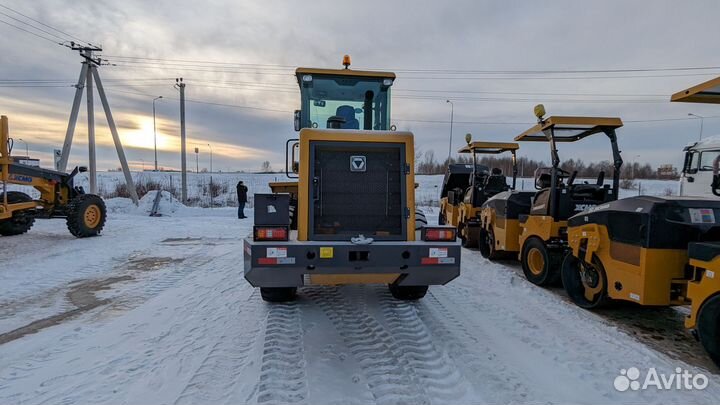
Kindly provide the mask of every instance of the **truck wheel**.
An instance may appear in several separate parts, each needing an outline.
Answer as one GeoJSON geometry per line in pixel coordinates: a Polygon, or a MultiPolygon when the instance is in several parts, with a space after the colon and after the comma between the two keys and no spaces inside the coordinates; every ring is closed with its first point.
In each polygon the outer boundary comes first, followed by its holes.
{"type": "Polygon", "coordinates": [[[697,327],[698,335],[701,343],[715,364],[720,366],[720,295],[716,295],[705,302],[702,306],[699,313],[697,327]]]}
{"type": "Polygon", "coordinates": [[[422,210],[416,210],[415,215],[415,230],[419,230],[427,225],[427,220],[422,210]]]}
{"type": "Polygon", "coordinates": [[[293,301],[296,297],[297,287],[261,287],[260,290],[262,299],[267,302],[284,302],[293,301]]]}
{"type": "Polygon", "coordinates": [[[562,283],[568,295],[575,304],[583,308],[588,309],[600,307],[608,301],[607,292],[607,278],[606,273],[602,265],[597,258],[593,258],[593,264],[583,262],[571,254],[568,254],[563,261],[561,272],[562,283]]]}
{"type": "Polygon", "coordinates": [[[95,236],[99,235],[105,225],[106,219],[106,207],[104,202],[99,196],[91,194],[83,194],[76,197],[70,201],[67,207],[67,219],[66,221],[67,227],[71,234],[79,238],[95,236]]]}
{"type": "Polygon", "coordinates": [[[394,284],[389,284],[389,289],[392,295],[395,299],[402,300],[417,300],[423,298],[426,294],[428,290],[428,286],[401,286],[394,284]]]}
{"type": "Polygon", "coordinates": [[[500,255],[496,252],[495,247],[495,239],[491,224],[489,229],[481,228],[480,233],[478,244],[479,250],[482,256],[487,259],[492,260],[499,258],[500,255]]]}
{"type": "Polygon", "coordinates": [[[521,257],[521,262],[524,274],[529,281],[538,286],[546,286],[558,283],[560,274],[559,268],[561,263],[561,255],[549,252],[543,241],[537,237],[529,237],[523,246],[521,257]]]}
{"type": "MultiPolygon", "coordinates": [[[[13,236],[23,234],[25,233],[33,226],[35,219],[34,213],[25,210],[13,212],[13,217],[0,221],[0,235],[5,236],[13,236]]],[[[15,191],[7,191],[7,200],[9,204],[32,202],[33,200],[30,196],[24,193],[15,191]]],[[[0,195],[0,202],[4,201],[4,195],[0,195]]]]}

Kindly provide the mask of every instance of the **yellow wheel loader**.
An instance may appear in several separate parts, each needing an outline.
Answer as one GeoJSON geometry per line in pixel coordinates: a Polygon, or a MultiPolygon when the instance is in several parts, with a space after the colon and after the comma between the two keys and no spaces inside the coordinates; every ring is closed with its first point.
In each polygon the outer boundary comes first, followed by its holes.
{"type": "Polygon", "coordinates": [[[286,175],[297,178],[296,184],[284,182],[271,184],[274,194],[255,194],[254,234],[244,241],[244,270],[246,281],[260,289],[263,300],[273,302],[288,301],[295,298],[298,287],[314,285],[387,284],[390,292],[396,299],[411,300],[422,298],[430,285],[445,284],[456,278],[460,271],[460,248],[454,227],[446,226],[426,226],[416,231],[414,164],[414,138],[412,133],[396,131],[390,120],[390,92],[396,78],[394,73],[350,70],[349,57],[345,57],[343,69],[297,68],[296,75],[301,97],[301,109],[295,112],[295,127],[300,136],[286,143],[286,175]],[[296,230],[290,229],[291,194],[297,198],[296,230]]]}
{"type": "MultiPolygon", "coordinates": [[[[525,277],[533,283],[542,286],[559,282],[561,264],[568,247],[567,228],[568,218],[586,209],[616,200],[619,187],[619,176],[622,163],[615,130],[623,125],[620,118],[556,116],[544,118],[545,112],[543,105],[538,105],[534,110],[539,123],[516,137],[514,141],[547,142],[550,147],[552,167],[538,169],[535,174],[535,187],[537,191],[532,198],[528,214],[518,214],[520,232],[517,245],[520,249],[520,259],[525,277]],[[605,172],[601,171],[594,183],[576,183],[577,172],[571,173],[561,168],[557,147],[557,143],[577,142],[595,134],[605,134],[610,141],[613,165],[612,181],[610,185],[604,183],[605,172]]],[[[515,236],[511,233],[506,233],[506,237],[515,236]]]]}
{"type": "MultiPolygon", "coordinates": [[[[568,226],[570,253],[563,263],[562,276],[564,286],[571,299],[582,308],[595,308],[610,300],[622,300],[648,306],[690,305],[690,312],[684,323],[700,341],[715,363],[720,366],[720,222],[720,199],[695,197],[662,197],[638,196],[603,204],[569,219],[568,226]]],[[[672,95],[671,101],[684,102],[720,103],[720,77],[672,95]]],[[[717,177],[708,187],[718,190],[717,177]]]]}
{"type": "MultiPolygon", "coordinates": [[[[466,183],[462,188],[449,191],[446,201],[441,201],[440,218],[447,218],[446,223],[455,227],[462,242],[462,246],[470,248],[476,248],[481,238],[481,223],[480,214],[483,203],[496,194],[505,192],[515,187],[517,173],[516,154],[518,147],[516,143],[485,142],[471,141],[469,133],[466,139],[467,145],[458,150],[458,154],[472,154],[472,164],[463,166],[469,167],[470,173],[466,183]],[[501,168],[497,167],[490,169],[485,166],[478,164],[478,154],[491,154],[496,155],[510,151],[512,158],[512,181],[510,185],[501,168]]],[[[453,168],[449,167],[448,174],[453,168]]]]}
{"type": "Polygon", "coordinates": [[[44,169],[24,164],[29,158],[12,156],[13,140],[9,136],[8,118],[2,115],[0,122],[0,236],[11,236],[25,234],[33,225],[36,218],[66,218],[66,225],[71,234],[80,238],[99,235],[103,228],[106,220],[106,208],[102,198],[92,194],[86,194],[82,188],[74,186],[73,177],[86,169],[77,167],[69,174],[52,170],[44,169]],[[30,195],[18,190],[9,190],[11,185],[15,185],[32,187],[40,193],[40,199],[33,199],[30,195]]]}

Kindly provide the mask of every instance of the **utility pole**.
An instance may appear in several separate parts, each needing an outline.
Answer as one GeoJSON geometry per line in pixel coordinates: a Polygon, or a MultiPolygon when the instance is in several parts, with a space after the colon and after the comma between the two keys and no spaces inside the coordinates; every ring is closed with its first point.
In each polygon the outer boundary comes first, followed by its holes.
{"type": "Polygon", "coordinates": [[[84,46],[71,42],[70,49],[78,51],[83,60],[72,107],[62,151],[57,164],[58,171],[66,171],[83,92],[86,86],[87,88],[88,127],[90,186],[91,193],[97,193],[96,166],[96,153],[94,123],[93,81],[94,82],[105,113],[108,124],[131,198],[136,205],[138,204],[138,197],[122,145],[97,68],[103,64],[102,58],[94,57],[94,52],[102,52],[102,48],[94,46],[84,46]]]}
{"type": "Polygon", "coordinates": [[[182,78],[176,78],[176,83],[175,87],[179,89],[180,95],[180,108],[181,130],[181,196],[183,204],[187,203],[187,183],[186,150],[186,137],[185,114],[185,85],[182,78]]]}
{"type": "Polygon", "coordinates": [[[451,163],[452,140],[453,132],[454,109],[454,104],[449,99],[445,101],[451,105],[451,111],[450,132],[449,146],[448,159],[448,165],[452,164],[451,163]]]}
{"type": "Polygon", "coordinates": [[[154,171],[156,172],[158,171],[158,167],[157,144],[156,121],[156,116],[155,101],[156,101],[163,98],[163,96],[158,96],[152,100],[153,112],[153,119],[154,141],[154,158],[155,162],[154,167],[154,171]]]}
{"type": "MultiPolygon", "coordinates": [[[[86,84],[87,100],[88,138],[89,168],[89,176],[90,194],[97,194],[97,179],[96,156],[94,121],[93,79],[92,72],[92,66],[87,72],[86,84]]],[[[92,50],[88,50],[86,54],[89,59],[92,60],[92,50]]]]}

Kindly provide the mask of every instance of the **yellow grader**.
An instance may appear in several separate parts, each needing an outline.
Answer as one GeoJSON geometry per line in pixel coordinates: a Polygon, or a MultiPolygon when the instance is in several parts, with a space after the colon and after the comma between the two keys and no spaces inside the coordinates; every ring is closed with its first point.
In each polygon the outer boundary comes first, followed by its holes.
{"type": "Polygon", "coordinates": [[[273,303],[295,299],[298,287],[312,285],[387,284],[392,295],[397,299],[412,300],[423,298],[429,285],[444,284],[456,278],[460,271],[460,246],[456,239],[455,228],[447,226],[428,226],[416,231],[413,133],[394,130],[390,120],[390,91],[396,77],[394,73],[352,70],[346,55],[343,69],[297,68],[296,75],[301,97],[301,109],[295,112],[295,127],[300,136],[286,143],[286,174],[298,181],[271,183],[272,194],[255,194],[255,223],[253,236],[244,240],[244,272],[249,284],[260,288],[262,298],[273,303]]]}
{"type": "Polygon", "coordinates": [[[76,167],[70,174],[21,164],[21,159],[12,156],[13,140],[9,136],[8,117],[2,116],[0,123],[0,181],[2,188],[0,199],[0,236],[11,236],[25,234],[33,225],[36,218],[66,218],[66,225],[71,234],[80,238],[99,235],[104,226],[106,218],[106,206],[99,196],[84,193],[83,189],[74,185],[73,179],[80,172],[84,172],[86,168],[76,167]],[[40,193],[40,199],[35,199],[21,191],[7,189],[12,185],[27,186],[32,187],[40,193]]]}

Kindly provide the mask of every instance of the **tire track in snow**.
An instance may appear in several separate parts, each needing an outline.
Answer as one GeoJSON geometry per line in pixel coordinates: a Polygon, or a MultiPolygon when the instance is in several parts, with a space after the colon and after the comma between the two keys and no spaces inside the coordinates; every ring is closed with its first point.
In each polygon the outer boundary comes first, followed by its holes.
{"type": "Polygon", "coordinates": [[[381,404],[430,404],[428,396],[420,379],[414,374],[413,369],[398,351],[398,346],[389,332],[373,317],[364,310],[364,304],[349,303],[345,297],[335,287],[311,287],[302,291],[320,306],[331,321],[349,349],[360,365],[370,391],[376,403],[381,404]]]}
{"type": "Polygon", "coordinates": [[[265,336],[256,399],[257,403],[266,404],[283,404],[304,403],[307,398],[307,377],[305,372],[306,362],[304,356],[303,332],[301,322],[301,311],[298,303],[293,302],[286,304],[271,304],[265,326],[265,336]]]}
{"type": "Polygon", "coordinates": [[[471,333],[467,326],[467,320],[460,320],[456,314],[452,311],[432,291],[443,287],[434,287],[418,306],[418,315],[428,326],[433,335],[437,337],[436,341],[444,342],[448,349],[449,354],[462,369],[466,369],[465,376],[488,402],[524,402],[533,397],[523,376],[503,363],[493,347],[487,343],[492,341],[486,336],[480,328],[474,328],[471,333]],[[514,395],[508,399],[509,392],[514,395]]]}
{"type": "Polygon", "coordinates": [[[195,373],[191,377],[174,404],[180,405],[202,403],[227,403],[236,386],[241,383],[242,377],[250,358],[260,332],[259,321],[262,313],[262,309],[258,302],[259,295],[256,289],[243,305],[242,312],[243,316],[235,323],[229,326],[217,340],[195,373]],[[249,324],[251,328],[246,329],[249,324]]]}
{"type": "Polygon", "coordinates": [[[375,288],[383,315],[389,327],[389,332],[393,337],[397,345],[397,350],[406,360],[425,387],[431,398],[431,403],[444,404],[450,402],[462,402],[471,387],[456,365],[442,348],[438,348],[429,332],[428,328],[418,315],[417,303],[395,300],[385,286],[375,288]]]}

